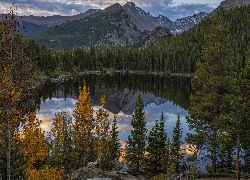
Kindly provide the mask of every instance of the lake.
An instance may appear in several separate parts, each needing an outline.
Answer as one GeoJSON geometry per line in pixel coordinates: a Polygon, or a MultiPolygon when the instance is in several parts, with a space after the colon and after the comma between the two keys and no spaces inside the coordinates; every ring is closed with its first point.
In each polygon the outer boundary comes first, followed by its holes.
{"type": "MultiPolygon", "coordinates": [[[[114,74],[112,75],[87,75],[58,82],[52,82],[48,79],[43,87],[43,88],[39,90],[39,97],[40,101],[37,104],[37,116],[41,121],[41,128],[47,133],[50,131],[52,122],[56,112],[63,110],[67,111],[72,115],[74,109],[76,104],[79,93],[79,86],[83,87],[83,81],[85,81],[89,91],[91,100],[95,110],[99,109],[99,100],[104,94],[106,103],[104,107],[109,113],[110,124],[111,126],[114,115],[116,115],[117,119],[120,143],[121,143],[123,148],[132,128],[131,124],[132,114],[134,110],[139,91],[141,93],[145,108],[144,106],[146,126],[149,131],[154,126],[157,119],[159,120],[162,112],[164,113],[165,125],[166,132],[169,138],[171,139],[178,115],[180,113],[181,127],[183,131],[182,141],[185,141],[186,133],[190,131],[186,122],[185,116],[188,116],[188,108],[190,103],[191,85],[191,78],[181,77],[173,77],[167,76],[161,77],[157,75],[135,75],[130,74],[126,75],[120,74],[114,74]]],[[[182,146],[186,149],[187,145],[186,143],[182,146]]],[[[186,151],[188,155],[190,153],[187,149],[186,151]]]]}

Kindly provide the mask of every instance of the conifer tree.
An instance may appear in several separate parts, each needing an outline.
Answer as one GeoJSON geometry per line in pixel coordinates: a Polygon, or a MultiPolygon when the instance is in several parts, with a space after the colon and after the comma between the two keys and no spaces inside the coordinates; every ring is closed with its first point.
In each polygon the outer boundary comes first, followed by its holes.
{"type": "MultiPolygon", "coordinates": [[[[250,88],[250,61],[249,59],[244,69],[237,77],[235,81],[237,86],[236,97],[232,102],[232,109],[231,113],[229,117],[230,121],[230,126],[227,127],[229,137],[228,138],[234,141],[234,147],[236,147],[236,180],[240,180],[241,173],[240,160],[240,151],[244,150],[249,151],[250,141],[249,135],[250,133],[250,123],[249,125],[250,119],[250,98],[249,94],[250,88]]],[[[246,157],[244,163],[246,166],[249,165],[249,158],[248,156],[248,161],[246,157]]],[[[248,172],[250,170],[249,166],[248,168],[248,172]]]]}
{"type": "Polygon", "coordinates": [[[72,129],[72,119],[66,111],[62,111],[55,114],[55,118],[53,120],[51,131],[52,133],[50,137],[50,161],[53,166],[60,168],[64,168],[65,172],[66,173],[70,173],[72,168],[76,168],[74,165],[76,161],[76,158],[74,148],[73,133],[71,127],[72,129]]]}
{"type": "Polygon", "coordinates": [[[184,155],[185,153],[180,152],[185,149],[180,148],[183,143],[181,140],[182,136],[182,131],[180,127],[181,125],[180,120],[180,116],[178,113],[178,118],[176,124],[175,128],[174,126],[172,141],[171,148],[171,154],[173,165],[174,163],[175,170],[177,173],[181,171],[182,163],[184,159],[184,155]]]}
{"type": "Polygon", "coordinates": [[[120,148],[121,146],[119,142],[118,136],[119,132],[117,130],[117,121],[115,115],[114,116],[114,120],[112,125],[112,129],[110,133],[110,139],[108,148],[106,152],[107,153],[104,153],[102,158],[101,159],[101,169],[104,170],[112,171],[113,170],[117,170],[117,168],[119,164],[119,159],[121,155],[121,151],[120,148]]]}
{"type": "Polygon", "coordinates": [[[148,153],[147,158],[147,171],[154,175],[157,174],[166,172],[168,164],[169,151],[167,135],[165,132],[164,123],[163,111],[162,113],[160,121],[159,123],[157,119],[155,125],[151,130],[148,137],[148,144],[147,149],[146,147],[148,153]]]}
{"type": "Polygon", "coordinates": [[[136,103],[135,110],[132,115],[133,119],[131,121],[131,125],[135,128],[131,131],[131,135],[128,136],[128,140],[126,142],[127,144],[125,150],[125,158],[127,162],[128,170],[131,174],[138,175],[142,173],[144,168],[146,145],[147,138],[146,136],[146,132],[147,132],[145,119],[144,114],[145,112],[143,111],[144,107],[143,101],[142,100],[140,92],[139,94],[136,103]]]}
{"type": "Polygon", "coordinates": [[[218,135],[219,131],[223,131],[223,125],[227,125],[226,121],[222,120],[221,115],[230,112],[230,102],[232,99],[232,92],[234,92],[234,88],[232,84],[234,76],[233,69],[234,71],[232,56],[232,51],[229,46],[229,42],[226,36],[226,30],[222,24],[222,20],[221,16],[215,16],[218,18],[211,22],[212,27],[212,31],[210,35],[205,37],[205,43],[202,49],[202,61],[197,63],[197,70],[194,77],[192,79],[192,87],[195,93],[190,95],[190,99],[191,103],[189,113],[191,115],[187,119],[190,129],[194,129],[196,134],[188,134],[186,140],[189,144],[195,144],[200,151],[205,150],[209,153],[205,155],[212,160],[212,169],[214,173],[216,170],[216,165],[218,149],[218,135]]]}

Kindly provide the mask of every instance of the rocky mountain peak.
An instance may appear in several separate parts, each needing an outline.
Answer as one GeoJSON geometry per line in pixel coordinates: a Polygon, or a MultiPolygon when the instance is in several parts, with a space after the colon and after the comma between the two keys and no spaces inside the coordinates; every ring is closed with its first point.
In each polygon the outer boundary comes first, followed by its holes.
{"type": "Polygon", "coordinates": [[[128,2],[123,6],[129,6],[133,8],[136,8],[137,7],[134,2],[128,2]]]}
{"type": "Polygon", "coordinates": [[[145,12],[145,11],[138,7],[132,2],[128,2],[122,7],[131,18],[134,24],[136,24],[139,30],[144,31],[142,30],[147,30],[151,31],[155,29],[157,27],[161,25],[155,20],[155,18],[148,13],[145,12]]]}
{"type": "Polygon", "coordinates": [[[134,2],[127,2],[123,7],[124,10],[130,15],[132,20],[138,27],[138,29],[142,30],[146,30],[153,31],[156,27],[161,26],[168,29],[174,34],[183,32],[184,30],[186,31],[193,26],[201,21],[207,14],[203,12],[177,20],[174,22],[172,21],[168,18],[163,15],[159,15],[158,17],[154,17],[140,8],[136,6],[134,2]]]}
{"type": "MultiPolygon", "coordinates": [[[[101,9],[90,9],[85,12],[86,13],[90,13],[91,14],[101,11],[101,9]]],[[[81,12],[80,14],[82,14],[81,12]]]]}
{"type": "Polygon", "coordinates": [[[219,11],[221,6],[224,10],[228,10],[236,7],[236,6],[240,7],[241,6],[250,4],[250,0],[224,0],[226,1],[222,1],[219,6],[210,13],[209,12],[208,17],[210,17],[214,15],[215,14],[216,14],[218,8],[219,11]]]}

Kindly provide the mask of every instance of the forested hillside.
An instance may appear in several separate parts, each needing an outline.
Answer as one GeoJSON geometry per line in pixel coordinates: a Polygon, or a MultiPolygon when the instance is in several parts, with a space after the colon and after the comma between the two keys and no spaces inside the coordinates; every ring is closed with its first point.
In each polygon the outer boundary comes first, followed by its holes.
{"type": "Polygon", "coordinates": [[[117,70],[132,70],[151,71],[171,73],[181,73],[188,74],[196,72],[196,63],[199,61],[203,61],[201,58],[201,53],[204,43],[204,37],[209,35],[212,28],[211,24],[217,16],[222,16],[222,22],[227,30],[225,34],[230,44],[230,49],[234,50],[233,57],[237,72],[240,72],[245,65],[247,51],[250,47],[249,39],[250,37],[250,23],[249,19],[250,13],[250,6],[244,6],[240,7],[237,7],[228,11],[222,11],[211,18],[207,18],[197,25],[187,31],[181,34],[165,40],[155,45],[148,44],[147,48],[107,49],[97,53],[98,49],[92,46],[91,49],[77,48],[72,51],[65,50],[58,52],[51,51],[42,46],[39,51],[38,55],[38,59],[39,68],[47,74],[49,75],[47,71],[54,72],[60,62],[63,71],[76,72],[87,70],[100,70],[103,68],[113,68],[117,70]]]}
{"type": "Polygon", "coordinates": [[[42,34],[38,35],[27,35],[28,39],[35,39],[40,46],[44,45],[48,48],[55,50],[61,50],[65,48],[71,50],[77,47],[90,47],[91,45],[95,45],[100,48],[103,47],[115,47],[131,45],[138,42],[147,36],[150,31],[140,31],[128,15],[118,3],[94,14],[88,16],[80,20],[76,20],[52,27],[42,34]]]}

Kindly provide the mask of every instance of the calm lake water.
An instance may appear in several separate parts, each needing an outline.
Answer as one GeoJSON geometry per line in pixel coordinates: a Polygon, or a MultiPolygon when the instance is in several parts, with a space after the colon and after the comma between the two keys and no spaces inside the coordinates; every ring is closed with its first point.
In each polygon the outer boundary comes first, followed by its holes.
{"type": "MultiPolygon", "coordinates": [[[[164,113],[165,127],[168,137],[172,139],[173,129],[176,123],[178,114],[180,114],[181,123],[181,127],[183,131],[182,141],[185,142],[186,132],[190,132],[184,116],[188,116],[189,99],[191,91],[191,78],[175,77],[163,77],[151,75],[126,75],[116,74],[114,75],[95,75],[81,76],[61,82],[52,82],[49,80],[45,83],[44,87],[38,91],[40,99],[38,103],[37,117],[42,121],[41,128],[47,133],[50,131],[52,122],[56,112],[63,110],[67,111],[72,115],[74,109],[76,104],[79,93],[79,86],[83,88],[83,81],[85,81],[89,90],[91,100],[95,110],[97,110],[99,106],[99,100],[102,95],[105,95],[105,101],[107,102],[104,107],[109,112],[110,126],[112,123],[114,115],[116,115],[118,124],[119,138],[123,149],[125,146],[125,142],[130,134],[132,129],[131,123],[132,115],[135,107],[135,103],[139,92],[141,93],[144,104],[145,117],[147,129],[149,130],[154,126],[157,119],[159,120],[162,112],[164,113]]],[[[186,143],[182,146],[186,149],[187,145],[186,143]]],[[[185,151],[189,154],[188,150],[185,151]]]]}

